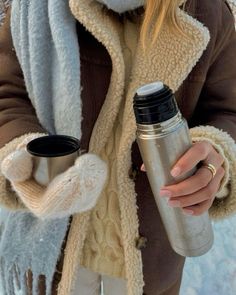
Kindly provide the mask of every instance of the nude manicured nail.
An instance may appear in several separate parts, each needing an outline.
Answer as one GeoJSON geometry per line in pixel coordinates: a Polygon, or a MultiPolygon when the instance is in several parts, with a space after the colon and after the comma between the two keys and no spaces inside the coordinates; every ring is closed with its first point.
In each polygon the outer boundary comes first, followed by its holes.
{"type": "Polygon", "coordinates": [[[183,213],[187,215],[193,215],[194,213],[194,211],[186,209],[183,209],[183,213]]]}
{"type": "Polygon", "coordinates": [[[181,169],[178,167],[174,168],[171,172],[171,175],[174,177],[176,177],[180,175],[181,173],[181,169]]]}
{"type": "Polygon", "coordinates": [[[170,191],[166,190],[160,190],[160,196],[163,197],[169,197],[169,199],[172,195],[172,193],[170,191]]]}
{"type": "Polygon", "coordinates": [[[169,201],[168,204],[170,207],[180,207],[180,203],[181,205],[180,201],[169,201]]]}
{"type": "Polygon", "coordinates": [[[140,169],[141,171],[146,172],[144,164],[143,163],[140,169]]]}

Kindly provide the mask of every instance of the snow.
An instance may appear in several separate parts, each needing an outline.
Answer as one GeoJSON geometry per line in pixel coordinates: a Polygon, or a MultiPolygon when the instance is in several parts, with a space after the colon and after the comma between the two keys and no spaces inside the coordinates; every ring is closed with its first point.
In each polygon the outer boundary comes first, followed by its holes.
{"type": "Polygon", "coordinates": [[[236,219],[236,215],[223,221],[213,223],[215,240],[212,249],[206,254],[200,257],[194,258],[187,258],[184,271],[180,295],[236,295],[236,219]]]}
{"type": "MultiPolygon", "coordinates": [[[[212,249],[206,254],[200,257],[194,258],[187,258],[185,266],[180,295],[236,295],[236,218],[236,217],[229,218],[221,222],[213,223],[215,239],[212,249]]],[[[22,295],[20,292],[14,295],[22,295]]],[[[0,295],[2,295],[1,290],[0,295]]]]}

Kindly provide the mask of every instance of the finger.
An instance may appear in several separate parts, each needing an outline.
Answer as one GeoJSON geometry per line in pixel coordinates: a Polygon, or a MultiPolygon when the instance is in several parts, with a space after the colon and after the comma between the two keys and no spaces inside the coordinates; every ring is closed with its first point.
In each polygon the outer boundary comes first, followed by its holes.
{"type": "Polygon", "coordinates": [[[208,169],[200,168],[194,175],[181,182],[180,183],[169,186],[163,187],[163,188],[160,192],[161,197],[162,196],[173,197],[184,196],[192,194],[198,191],[207,186],[212,179],[212,174],[208,169]],[[171,193],[166,194],[166,191],[168,191],[171,193]]]}
{"type": "Polygon", "coordinates": [[[207,200],[197,205],[185,208],[182,209],[183,213],[194,216],[199,216],[203,214],[209,210],[212,205],[214,198],[207,200]]]}
{"type": "Polygon", "coordinates": [[[143,163],[140,168],[141,171],[146,172],[146,169],[143,163]]]}
{"type": "Polygon", "coordinates": [[[209,154],[213,149],[212,145],[208,142],[206,141],[202,141],[204,142],[198,142],[194,144],[193,145],[177,162],[171,171],[171,173],[173,177],[177,177],[191,170],[195,167],[196,167],[198,163],[204,160],[208,157],[209,154]]]}
{"type": "Polygon", "coordinates": [[[199,169],[204,170],[205,170],[208,175],[207,177],[209,178],[210,176],[212,179],[212,175],[214,178],[214,176],[213,172],[206,166],[209,164],[213,165],[216,170],[216,173],[220,168],[222,172],[222,164],[224,163],[224,159],[222,155],[220,154],[213,148],[212,152],[210,152],[207,158],[203,163],[202,167],[199,169]]]}
{"type": "MultiPolygon", "coordinates": [[[[221,167],[224,162],[224,159],[222,155],[220,154],[213,148],[211,152],[209,153],[207,157],[204,161],[203,164],[212,164],[216,169],[217,170],[221,167]]],[[[206,169],[208,168],[206,167],[202,166],[206,169]]],[[[208,171],[210,172],[209,168],[208,171]]]]}
{"type": "MultiPolygon", "coordinates": [[[[211,182],[212,178],[212,173],[206,166],[202,166],[202,167],[198,169],[196,173],[192,176],[176,184],[170,186],[166,186],[161,189],[160,194],[162,196],[172,197],[183,196],[195,193],[205,187],[211,182]]],[[[212,158],[211,162],[217,170],[217,172],[220,168],[222,163],[221,158],[217,155],[213,157],[212,158]]]]}
{"type": "Polygon", "coordinates": [[[208,163],[212,164],[218,168],[223,165],[224,161],[224,157],[213,148],[211,152],[209,154],[207,160],[206,158],[206,163],[208,163]]]}
{"type": "Polygon", "coordinates": [[[204,188],[193,194],[187,196],[175,198],[170,198],[168,202],[168,204],[172,207],[181,207],[183,208],[197,205],[205,201],[210,199],[215,196],[218,191],[220,184],[225,172],[223,168],[220,168],[216,175],[209,184],[208,186],[204,188]]]}

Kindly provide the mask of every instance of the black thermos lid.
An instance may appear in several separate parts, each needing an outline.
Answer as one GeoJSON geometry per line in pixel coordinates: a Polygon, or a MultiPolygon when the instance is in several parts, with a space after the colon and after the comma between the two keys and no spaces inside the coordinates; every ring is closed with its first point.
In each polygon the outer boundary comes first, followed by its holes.
{"type": "Polygon", "coordinates": [[[178,109],[174,95],[171,89],[166,85],[161,82],[155,82],[143,86],[138,89],[134,97],[134,101],[133,103],[136,120],[137,124],[143,124],[148,125],[160,123],[168,120],[175,116],[178,112],[178,109]]]}

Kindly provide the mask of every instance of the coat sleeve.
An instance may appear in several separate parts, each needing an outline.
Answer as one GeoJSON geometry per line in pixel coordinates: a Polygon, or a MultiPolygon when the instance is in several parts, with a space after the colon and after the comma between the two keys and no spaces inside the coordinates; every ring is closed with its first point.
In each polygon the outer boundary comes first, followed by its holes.
{"type": "Polygon", "coordinates": [[[217,41],[215,45],[214,52],[212,53],[211,62],[207,75],[206,81],[205,81],[195,113],[194,124],[208,124],[224,130],[230,134],[236,142],[236,34],[234,24],[234,19],[228,9],[228,13],[224,12],[221,26],[224,28],[218,32],[217,41]]]}
{"type": "Polygon", "coordinates": [[[28,96],[25,85],[23,75],[12,44],[10,28],[10,10],[9,10],[4,23],[0,30],[0,148],[13,139],[29,132],[43,132],[44,130],[40,125],[28,96]]]}
{"type": "Polygon", "coordinates": [[[235,20],[227,5],[222,2],[222,14],[213,53],[212,53],[210,66],[208,70],[206,78],[191,125],[196,127],[191,129],[192,138],[196,141],[205,139],[211,142],[225,158],[226,177],[223,182],[225,186],[222,190],[221,195],[226,198],[216,198],[210,211],[211,216],[217,219],[225,217],[236,213],[236,208],[236,119],[236,43],[235,20]],[[225,185],[227,181],[227,186],[225,185]]]}
{"type": "MultiPolygon", "coordinates": [[[[31,133],[45,133],[45,131],[40,124],[38,120],[34,109],[29,99],[25,85],[22,71],[15,52],[11,36],[10,23],[10,9],[9,9],[4,22],[0,29],[0,163],[10,153],[11,153],[22,140],[31,133]]],[[[24,207],[21,202],[12,190],[10,185],[0,172],[0,206],[6,207],[12,209],[21,209],[24,207]]]]}

